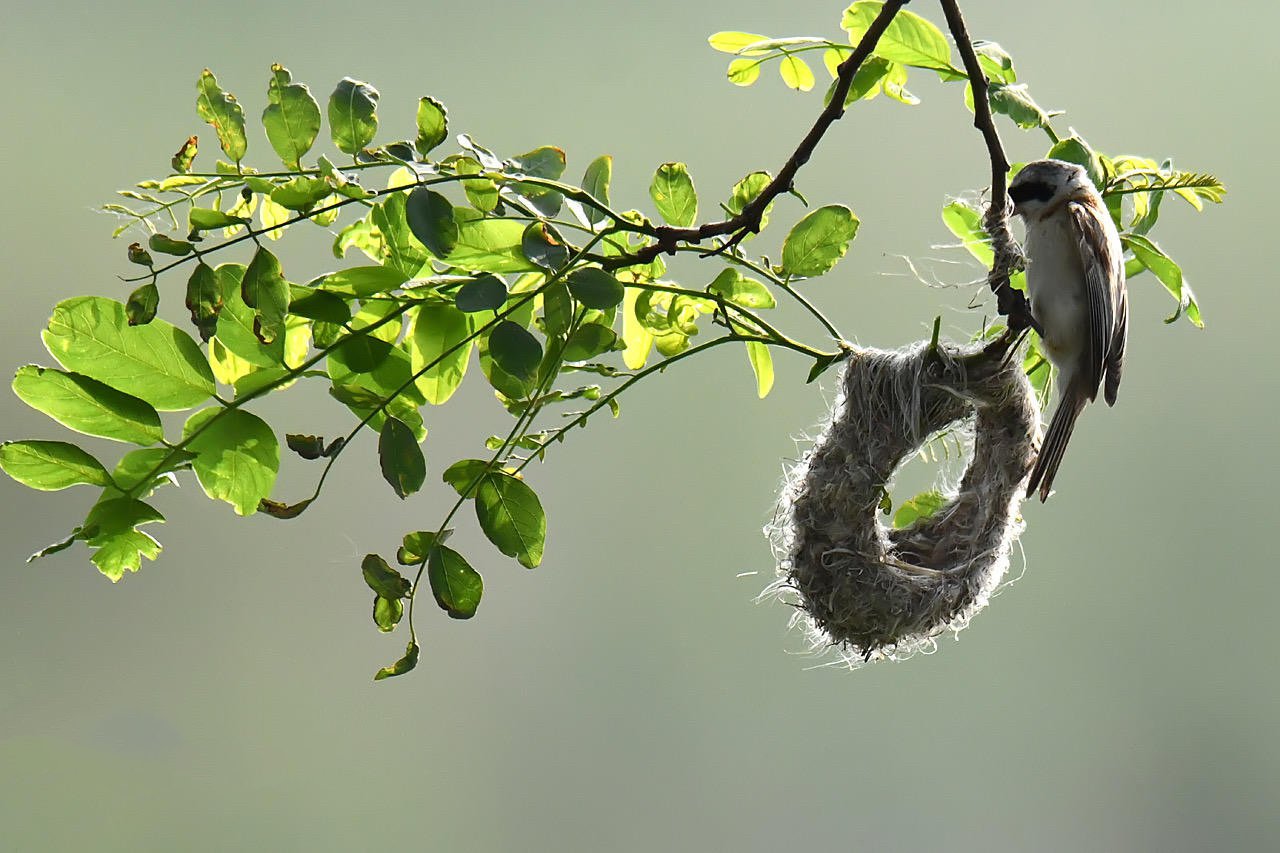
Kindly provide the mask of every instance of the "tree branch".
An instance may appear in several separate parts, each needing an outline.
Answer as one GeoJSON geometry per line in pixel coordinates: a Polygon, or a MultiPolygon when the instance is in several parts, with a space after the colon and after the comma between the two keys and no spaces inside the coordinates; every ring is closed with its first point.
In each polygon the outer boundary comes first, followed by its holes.
{"type": "Polygon", "coordinates": [[[724,251],[750,234],[758,231],[764,211],[778,196],[792,189],[794,178],[801,167],[806,164],[830,126],[844,115],[846,98],[856,73],[873,51],[882,35],[898,12],[910,0],[887,0],[850,55],[838,66],[836,81],[830,100],[808,132],[771,182],[735,217],[690,228],[660,226],[654,229],[655,242],[628,255],[610,259],[607,269],[649,263],[662,253],[674,253],[681,242],[696,243],[718,236],[733,235],[725,246],[716,251],[724,251]]]}
{"type": "Polygon", "coordinates": [[[972,88],[975,118],[974,125],[981,133],[986,144],[991,165],[991,201],[984,219],[984,226],[991,237],[995,256],[988,278],[988,284],[997,298],[997,308],[1007,319],[1011,333],[1016,334],[1028,328],[1038,329],[1025,295],[1011,287],[1009,282],[1011,273],[1021,266],[1021,255],[1010,231],[1008,221],[1007,174],[1010,167],[995,125],[988,98],[988,82],[982,70],[958,4],[957,0],[940,0],[949,29],[955,41],[972,88]]]}

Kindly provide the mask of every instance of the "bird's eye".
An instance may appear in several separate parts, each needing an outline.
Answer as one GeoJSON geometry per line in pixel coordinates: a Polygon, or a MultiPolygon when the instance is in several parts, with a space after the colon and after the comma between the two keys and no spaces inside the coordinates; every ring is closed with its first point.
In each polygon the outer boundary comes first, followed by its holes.
{"type": "Polygon", "coordinates": [[[1048,202],[1053,198],[1054,192],[1053,188],[1047,183],[1038,181],[1028,181],[1011,186],[1008,192],[1010,198],[1016,203],[1020,204],[1030,200],[1034,200],[1042,202],[1048,202]]]}

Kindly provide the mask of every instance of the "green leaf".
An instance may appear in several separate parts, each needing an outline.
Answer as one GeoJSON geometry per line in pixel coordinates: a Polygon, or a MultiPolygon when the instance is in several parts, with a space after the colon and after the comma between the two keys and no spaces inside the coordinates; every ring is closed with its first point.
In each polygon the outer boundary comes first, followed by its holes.
{"type": "Polygon", "coordinates": [[[413,374],[417,375],[415,386],[429,404],[438,405],[445,403],[453,394],[462,382],[470,359],[471,343],[467,340],[472,333],[466,315],[454,306],[441,303],[422,304],[417,310],[409,337],[410,366],[413,374]]]}
{"type": "MultiPolygon", "coordinates": [[[[900,10],[887,27],[876,46],[875,54],[889,60],[912,66],[959,73],[951,64],[950,45],[941,31],[929,21],[910,11],[900,10]]],[[[878,0],[858,0],[845,10],[840,26],[848,32],[850,43],[856,45],[881,11],[883,3],[878,0]]]]}
{"type": "Polygon", "coordinates": [[[794,226],[784,241],[782,256],[782,269],[786,275],[808,277],[819,276],[827,272],[846,254],[849,243],[856,235],[860,221],[849,208],[841,205],[828,205],[809,213],[794,226]]]}
{"type": "Polygon", "coordinates": [[[223,300],[214,271],[202,262],[197,264],[188,281],[186,291],[185,304],[189,311],[191,321],[199,330],[202,340],[207,342],[215,333],[218,317],[223,305],[223,300]]]}
{"type": "Polygon", "coordinates": [[[454,250],[448,256],[447,263],[465,270],[497,273],[535,271],[539,268],[524,255],[522,245],[525,226],[521,222],[499,219],[487,219],[477,211],[455,208],[455,220],[458,225],[458,235],[454,250]]]}
{"type": "Polygon", "coordinates": [[[1122,238],[1125,245],[1145,267],[1151,271],[1179,304],[1174,314],[1165,320],[1170,323],[1176,320],[1184,310],[1189,320],[1198,328],[1203,328],[1203,321],[1196,297],[1184,277],[1180,266],[1157,245],[1147,237],[1134,234],[1127,234],[1122,238]]]}
{"type": "Polygon", "coordinates": [[[415,237],[437,258],[446,258],[455,248],[458,237],[458,226],[454,219],[454,208],[444,195],[424,187],[418,187],[409,194],[405,210],[408,227],[415,237]]]}
{"type": "Polygon", "coordinates": [[[649,191],[651,197],[663,219],[674,226],[688,227],[696,220],[698,205],[695,188],[686,165],[682,163],[664,163],[655,172],[649,191]]]}
{"type": "Polygon", "coordinates": [[[508,297],[508,292],[503,280],[493,274],[485,274],[462,285],[455,294],[455,306],[464,313],[474,313],[488,310],[496,311],[504,305],[508,297]]]}
{"type": "Polygon", "coordinates": [[[806,379],[806,384],[812,383],[844,357],[843,353],[834,353],[836,354],[824,355],[815,358],[815,361],[806,379]]]}
{"type": "Polygon", "coordinates": [[[242,278],[241,293],[244,303],[255,311],[254,334],[263,344],[269,344],[276,340],[284,331],[290,296],[288,284],[283,277],[279,261],[273,253],[259,245],[242,278]]]}
{"type": "Polygon", "coordinates": [[[375,594],[386,599],[395,600],[408,596],[411,590],[411,583],[377,554],[370,553],[364,557],[361,564],[362,574],[366,583],[375,594]]]}
{"type": "Polygon", "coordinates": [[[567,334],[573,319],[573,304],[566,286],[562,280],[558,280],[547,286],[542,295],[543,303],[543,315],[547,336],[557,336],[567,334]]]}
{"type": "Polygon", "coordinates": [[[959,200],[948,203],[942,210],[942,220],[951,233],[961,240],[964,247],[971,255],[986,267],[990,267],[994,261],[994,255],[990,242],[990,238],[983,227],[980,213],[959,200]]]}
{"type": "MultiPolygon", "coordinates": [[[[516,170],[528,176],[557,181],[562,175],[566,166],[566,153],[556,146],[542,146],[513,158],[512,165],[516,170]]],[[[511,188],[525,198],[545,217],[554,217],[559,213],[563,200],[562,194],[550,188],[527,183],[515,183],[511,188]]]]}
{"type": "Polygon", "coordinates": [[[423,245],[413,234],[409,227],[406,212],[408,193],[394,193],[371,209],[370,218],[382,237],[383,249],[378,260],[383,260],[403,273],[406,279],[415,277],[431,257],[423,245]]]}
{"type": "Polygon", "coordinates": [[[516,323],[505,320],[496,325],[488,336],[488,352],[498,366],[511,375],[526,381],[533,379],[543,355],[542,346],[531,333],[516,323]]]}
{"type": "Polygon", "coordinates": [[[81,433],[145,446],[161,441],[163,436],[160,419],[154,407],[144,401],[85,376],[31,365],[18,369],[13,382],[13,390],[27,405],[47,415],[66,427],[81,433]]]}
{"type": "MultiPolygon", "coordinates": [[[[610,191],[612,176],[612,156],[602,155],[591,162],[585,171],[581,188],[606,207],[610,205],[610,191]]],[[[592,228],[608,220],[608,216],[591,205],[582,205],[571,200],[570,204],[581,210],[580,216],[592,228]]]]}
{"type": "Polygon", "coordinates": [[[1073,135],[1055,144],[1050,150],[1047,156],[1052,159],[1056,159],[1080,165],[1085,169],[1094,185],[1101,191],[1106,185],[1107,177],[1101,158],[1081,137],[1073,135]]]}
{"type": "Polygon", "coordinates": [[[188,211],[189,224],[192,231],[207,231],[247,224],[251,222],[250,218],[232,215],[215,209],[200,208],[192,206],[188,211]]]}
{"type": "Polygon", "coordinates": [[[177,484],[173,472],[189,468],[194,455],[184,450],[175,450],[168,447],[157,447],[129,451],[117,464],[112,476],[116,488],[123,492],[137,489],[141,498],[153,493],[157,486],[165,482],[177,484]]]}
{"type": "Polygon", "coordinates": [[[332,187],[328,182],[320,178],[300,176],[274,187],[270,193],[270,201],[285,209],[296,212],[308,212],[331,195],[332,187]]]}
{"type": "Polygon", "coordinates": [[[255,333],[256,312],[243,301],[242,288],[246,268],[239,264],[222,264],[214,271],[222,299],[222,309],[218,314],[216,331],[217,339],[231,354],[257,367],[278,367],[284,364],[285,357],[284,336],[279,334],[271,344],[263,344],[255,333]]]}
{"type": "Polygon", "coordinates": [[[237,163],[243,159],[247,146],[243,111],[234,97],[221,89],[213,73],[206,67],[197,82],[197,110],[200,118],[214,127],[222,149],[231,160],[237,163]]]}
{"type": "Polygon", "coordinates": [[[973,46],[982,70],[991,81],[1006,84],[1015,82],[1017,77],[1011,56],[996,42],[980,40],[974,40],[973,46]]]}
{"type": "Polygon", "coordinates": [[[147,324],[153,320],[158,309],[159,295],[157,286],[153,281],[140,286],[131,293],[125,305],[127,319],[130,326],[147,324]]]}
{"type": "Polygon", "coordinates": [[[0,444],[0,467],[13,479],[31,488],[46,491],[54,491],[81,484],[107,487],[113,484],[111,478],[100,462],[87,452],[73,444],[57,441],[26,440],[0,444]]]}
{"type": "Polygon", "coordinates": [[[397,551],[397,561],[404,566],[422,565],[427,561],[430,550],[436,545],[445,542],[452,534],[452,529],[447,529],[437,534],[436,532],[418,531],[406,534],[403,538],[402,545],[397,551]]]}
{"type": "Polygon", "coordinates": [[[436,601],[453,619],[469,619],[475,614],[483,592],[483,579],[458,552],[442,545],[437,545],[430,550],[427,567],[429,583],[436,601]]]}
{"type": "Polygon", "coordinates": [[[774,384],[774,372],[772,358],[769,348],[766,344],[760,342],[748,341],[746,345],[747,354],[755,376],[757,384],[758,398],[763,399],[767,396],[774,384]]]}
{"type": "Polygon", "coordinates": [[[229,502],[239,515],[246,516],[256,512],[260,501],[270,496],[278,472],[280,456],[278,442],[270,426],[260,418],[241,409],[229,410],[211,406],[196,413],[186,422],[183,434],[187,449],[196,454],[192,466],[203,489],[209,497],[229,502]]]}
{"type": "Polygon", "coordinates": [[[381,472],[398,496],[402,499],[419,490],[425,481],[426,471],[426,461],[412,430],[396,417],[387,417],[381,429],[378,448],[381,472]]]}
{"type": "MultiPolygon", "coordinates": [[[[769,40],[767,36],[737,31],[723,31],[715,33],[708,37],[708,42],[713,49],[724,53],[737,54],[742,52],[743,48],[769,40]]],[[[746,55],[759,55],[767,52],[762,50],[752,52],[746,55]]]]}
{"type": "Polygon", "coordinates": [[[937,513],[947,502],[946,497],[936,490],[930,490],[921,493],[903,503],[895,513],[893,523],[894,529],[904,529],[918,522],[927,520],[937,513]]]}
{"type": "Polygon", "coordinates": [[[475,495],[477,517],[484,534],[504,554],[515,558],[527,568],[535,568],[541,561],[545,544],[546,520],[541,504],[533,490],[522,480],[503,472],[491,472],[482,478],[475,495]]]}
{"type": "Polygon", "coordinates": [[[443,104],[431,97],[422,97],[419,101],[416,120],[417,132],[415,146],[419,154],[424,158],[447,138],[447,111],[443,104]]]}
{"type": "Polygon", "coordinates": [[[752,85],[759,79],[761,68],[761,61],[757,59],[745,58],[739,58],[731,61],[725,74],[734,85],[745,87],[752,85]]]}
{"type": "Polygon", "coordinates": [[[404,609],[403,602],[398,599],[390,599],[375,595],[373,614],[373,620],[378,629],[384,633],[393,631],[403,617],[404,609]]]}
{"type": "Polygon", "coordinates": [[[177,240],[159,233],[151,235],[148,241],[148,245],[151,250],[161,253],[177,256],[184,256],[192,252],[194,248],[193,244],[184,240],[177,240]]]}
{"type": "Polygon", "coordinates": [[[548,270],[555,270],[565,265],[569,257],[568,249],[560,237],[542,221],[536,221],[529,224],[522,233],[521,248],[522,254],[538,267],[548,270]]]}
{"type": "Polygon", "coordinates": [[[345,76],[337,85],[328,102],[328,115],[332,139],[339,150],[350,155],[355,155],[372,141],[376,134],[378,123],[376,112],[379,93],[372,85],[345,76]]]}
{"type": "Polygon", "coordinates": [[[453,487],[459,495],[465,497],[469,496],[469,492],[492,467],[489,461],[478,459],[464,459],[456,462],[449,466],[442,476],[443,481],[453,487]]]}
{"type": "Polygon", "coordinates": [[[584,361],[611,350],[617,341],[617,335],[610,327],[597,323],[584,323],[574,330],[567,342],[563,352],[563,360],[571,362],[584,361]]]}
{"type": "Polygon", "coordinates": [[[157,319],[146,325],[130,326],[122,303],[101,297],[83,296],[63,301],[57,305],[42,337],[46,347],[64,368],[100,381],[118,390],[142,399],[162,411],[188,409],[209,399],[215,392],[213,376],[202,351],[190,336],[165,321],[157,319]]]}
{"type": "Polygon", "coordinates": [[[402,675],[412,670],[416,667],[419,657],[419,647],[415,640],[411,639],[407,645],[405,655],[392,665],[380,669],[374,676],[375,681],[402,675]]]}
{"type": "Polygon", "coordinates": [[[339,326],[351,321],[351,313],[349,305],[343,298],[325,290],[311,290],[291,285],[289,310],[290,314],[339,326]]]}
{"type": "Polygon", "coordinates": [[[766,286],[752,279],[742,276],[735,268],[727,267],[707,286],[707,291],[719,295],[734,304],[749,309],[770,309],[776,307],[776,301],[766,286]]]}
{"type": "Polygon", "coordinates": [[[799,91],[809,91],[815,86],[815,77],[808,65],[799,57],[792,54],[786,54],[782,57],[779,67],[780,76],[787,87],[799,91]]]}
{"type": "Polygon", "coordinates": [[[135,572],[139,570],[142,556],[153,560],[160,554],[161,546],[153,537],[136,529],[142,525],[164,521],[164,517],[152,507],[138,500],[121,498],[98,503],[90,510],[83,527],[83,531],[94,531],[85,543],[95,551],[90,558],[100,572],[114,582],[121,579],[125,571],[135,572]]]}
{"type": "Polygon", "coordinates": [[[625,287],[613,275],[597,267],[585,267],[574,270],[567,277],[567,287],[572,296],[586,307],[601,310],[608,310],[621,303],[625,294],[625,287]]]}
{"type": "Polygon", "coordinates": [[[171,159],[171,165],[174,171],[183,174],[188,173],[191,169],[198,151],[198,137],[192,134],[183,144],[171,159]]]}
{"type": "Polygon", "coordinates": [[[1020,128],[1027,129],[1049,126],[1051,116],[1032,99],[1026,84],[1001,84],[992,82],[988,89],[988,97],[991,108],[995,112],[1009,116],[1020,128]]]}
{"type": "Polygon", "coordinates": [[[392,266],[359,266],[349,268],[328,274],[313,284],[326,290],[344,294],[348,294],[363,298],[395,290],[409,279],[402,270],[392,266]]]}
{"type": "MultiPolygon", "coordinates": [[[[772,180],[772,176],[767,171],[754,171],[745,176],[736,183],[732,189],[730,197],[725,206],[731,216],[737,216],[768,187],[772,180]]],[[[773,206],[771,202],[763,211],[760,221],[760,228],[767,226],[769,212],[773,206]]]]}
{"type": "Polygon", "coordinates": [[[262,120],[269,142],[287,168],[294,170],[302,170],[301,159],[308,153],[318,135],[321,124],[321,115],[319,106],[306,85],[293,83],[290,72],[278,63],[271,66],[272,75],[268,85],[268,105],[262,114],[262,120]]]}

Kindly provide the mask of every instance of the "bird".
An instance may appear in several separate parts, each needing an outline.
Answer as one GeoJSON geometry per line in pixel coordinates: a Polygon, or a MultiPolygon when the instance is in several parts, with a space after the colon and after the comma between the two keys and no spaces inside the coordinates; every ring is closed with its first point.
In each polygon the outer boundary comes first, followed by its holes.
{"type": "Polygon", "coordinates": [[[1122,246],[1118,231],[1102,198],[1083,166],[1050,158],[1027,163],[1012,180],[1007,191],[1015,213],[1025,224],[1024,255],[1031,312],[1041,332],[1041,349],[1058,372],[1056,406],[1028,481],[1028,498],[1038,490],[1042,504],[1047,499],[1077,419],[1087,403],[1095,400],[1101,386],[1107,405],[1114,406],[1122,372],[1127,339],[1128,307],[1122,246]]]}

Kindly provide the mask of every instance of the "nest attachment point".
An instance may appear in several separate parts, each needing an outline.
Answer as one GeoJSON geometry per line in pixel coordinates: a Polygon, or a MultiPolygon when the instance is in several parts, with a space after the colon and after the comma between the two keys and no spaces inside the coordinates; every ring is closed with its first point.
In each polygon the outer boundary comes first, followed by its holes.
{"type": "Polygon", "coordinates": [[[779,562],[779,579],[769,589],[797,607],[797,620],[806,623],[814,648],[836,647],[850,666],[885,657],[898,659],[933,646],[933,637],[945,630],[959,631],[986,603],[1008,567],[1011,547],[1023,527],[1019,509],[1040,429],[1039,406],[1017,358],[1005,358],[1007,347],[980,349],[922,343],[900,352],[853,348],[843,366],[839,392],[828,423],[800,461],[789,471],[769,533],[779,562]],[[937,432],[973,418],[973,452],[954,497],[935,514],[903,529],[889,529],[878,519],[884,489],[896,470],[937,432]]]}

